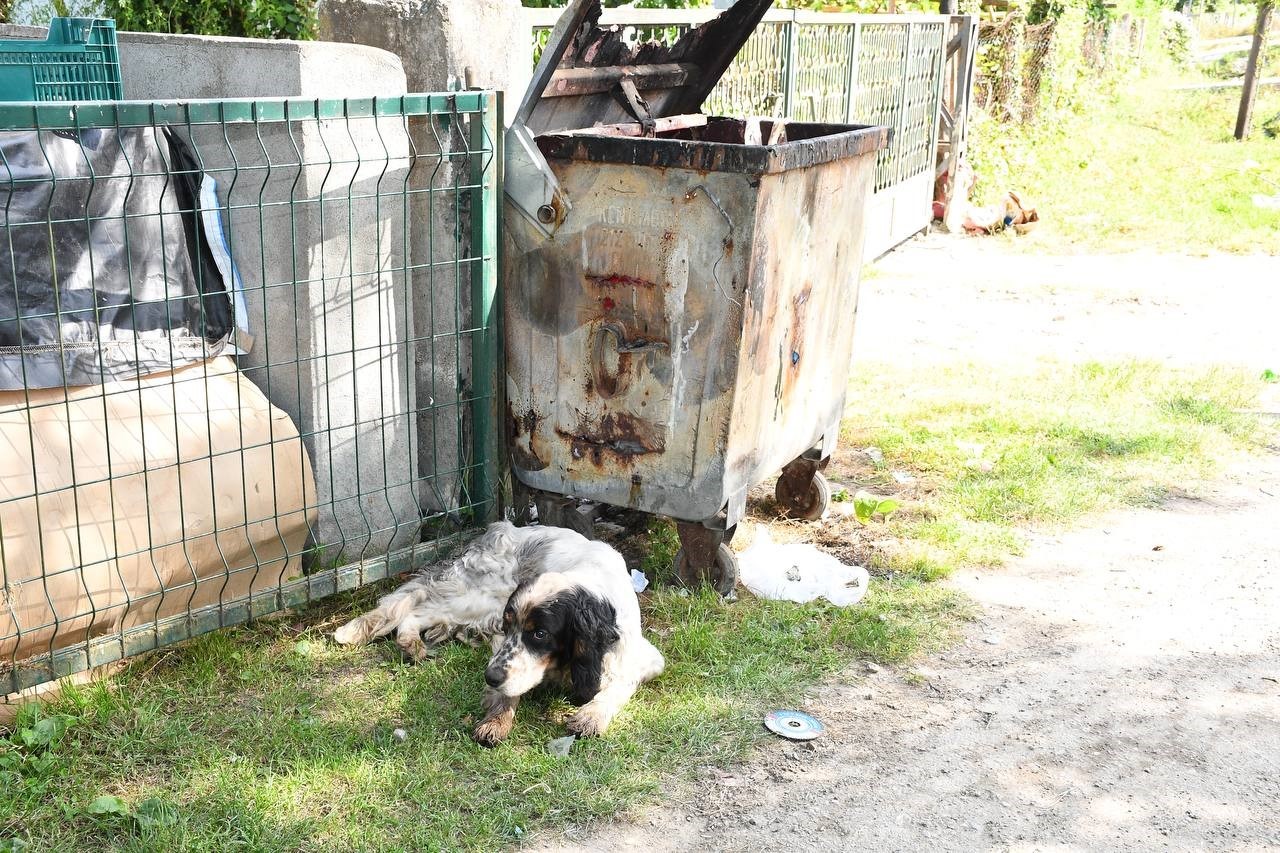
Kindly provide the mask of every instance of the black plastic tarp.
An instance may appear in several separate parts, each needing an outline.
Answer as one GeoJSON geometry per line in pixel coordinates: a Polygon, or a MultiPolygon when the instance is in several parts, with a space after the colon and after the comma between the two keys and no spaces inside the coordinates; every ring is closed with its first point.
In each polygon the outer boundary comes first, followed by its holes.
{"type": "Polygon", "coordinates": [[[234,327],[231,299],[201,226],[198,204],[202,175],[183,141],[167,129],[87,129],[76,132],[0,132],[0,378],[0,389],[46,388],[100,384],[170,370],[210,358],[224,351],[234,327]]]}

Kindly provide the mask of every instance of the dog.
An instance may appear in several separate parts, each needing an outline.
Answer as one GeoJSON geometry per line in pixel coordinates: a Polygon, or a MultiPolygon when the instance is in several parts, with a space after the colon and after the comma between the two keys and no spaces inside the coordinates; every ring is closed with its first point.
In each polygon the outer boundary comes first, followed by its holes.
{"type": "Polygon", "coordinates": [[[601,735],[641,684],[658,676],[666,666],[663,656],[642,634],[638,600],[621,555],[611,547],[560,527],[519,527],[497,521],[441,571],[424,571],[379,601],[375,609],[345,624],[333,634],[339,644],[362,644],[395,631],[397,642],[414,661],[428,657],[431,646],[456,638],[466,641],[489,640],[494,652],[485,669],[484,717],[473,733],[478,743],[493,747],[511,733],[520,697],[550,677],[565,683],[578,710],[565,723],[570,733],[584,737],[601,735]]]}

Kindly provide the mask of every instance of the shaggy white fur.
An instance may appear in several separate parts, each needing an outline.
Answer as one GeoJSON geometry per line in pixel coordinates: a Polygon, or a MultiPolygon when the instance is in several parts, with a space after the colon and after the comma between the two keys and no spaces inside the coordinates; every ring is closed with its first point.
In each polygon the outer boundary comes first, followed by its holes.
{"type": "Polygon", "coordinates": [[[535,577],[544,571],[541,561],[529,560],[543,542],[565,537],[566,533],[587,541],[571,531],[547,527],[518,527],[506,522],[494,523],[450,564],[423,569],[398,589],[382,597],[373,610],[345,624],[334,633],[335,642],[346,645],[361,645],[395,631],[397,644],[414,659],[420,661],[429,655],[429,647],[454,639],[475,643],[501,633],[503,608],[520,581],[535,577]]]}

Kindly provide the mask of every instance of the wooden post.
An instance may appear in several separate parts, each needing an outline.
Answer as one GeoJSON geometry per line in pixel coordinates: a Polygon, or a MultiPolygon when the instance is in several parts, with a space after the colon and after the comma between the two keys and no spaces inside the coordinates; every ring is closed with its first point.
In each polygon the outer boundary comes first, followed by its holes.
{"type": "Polygon", "coordinates": [[[1257,73],[1263,47],[1270,25],[1271,16],[1275,5],[1274,0],[1260,0],[1257,22],[1245,74],[1238,116],[1234,135],[1237,140],[1244,140],[1249,133],[1257,86],[1257,73]]]}

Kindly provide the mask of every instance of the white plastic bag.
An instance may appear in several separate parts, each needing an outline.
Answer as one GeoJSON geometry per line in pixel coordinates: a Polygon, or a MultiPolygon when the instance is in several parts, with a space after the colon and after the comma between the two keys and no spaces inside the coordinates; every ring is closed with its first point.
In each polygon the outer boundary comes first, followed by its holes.
{"type": "Polygon", "coordinates": [[[850,606],[859,602],[866,594],[870,576],[865,568],[842,564],[838,559],[809,544],[780,544],[773,542],[766,529],[761,528],[756,543],[739,556],[739,578],[753,594],[763,598],[807,603],[821,597],[839,606],[850,606]]]}

